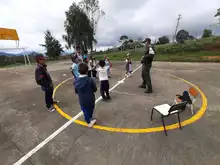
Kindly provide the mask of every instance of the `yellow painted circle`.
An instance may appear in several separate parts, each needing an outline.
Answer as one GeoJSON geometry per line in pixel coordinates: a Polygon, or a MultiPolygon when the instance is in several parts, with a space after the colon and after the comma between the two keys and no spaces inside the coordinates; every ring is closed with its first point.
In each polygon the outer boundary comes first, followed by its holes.
{"type": "MultiPolygon", "coordinates": [[[[184,126],[191,124],[200,119],[204,114],[206,110],[207,106],[207,99],[204,93],[197,86],[186,80],[176,76],[169,74],[164,73],[160,71],[159,72],[178,79],[183,81],[188,84],[192,86],[198,90],[201,96],[202,100],[202,105],[200,109],[195,115],[188,119],[181,122],[181,125],[184,126]]],[[[139,128],[141,129],[135,128],[119,128],[104,126],[98,125],[94,125],[93,128],[95,129],[112,132],[131,133],[146,133],[163,131],[165,129],[161,126],[159,127],[145,128],[139,128]]],[[[54,105],[59,114],[61,115],[65,118],[69,120],[73,119],[72,118],[72,117],[65,113],[57,104],[54,105]]],[[[165,126],[167,127],[165,128],[168,130],[179,128],[179,124],[177,123],[174,124],[165,126]]],[[[69,78],[61,83],[54,89],[54,93],[53,97],[54,97],[56,92],[59,87],[72,78],[69,78]]],[[[84,126],[88,126],[86,122],[79,120],[75,120],[74,122],[80,125],[84,126]]]]}

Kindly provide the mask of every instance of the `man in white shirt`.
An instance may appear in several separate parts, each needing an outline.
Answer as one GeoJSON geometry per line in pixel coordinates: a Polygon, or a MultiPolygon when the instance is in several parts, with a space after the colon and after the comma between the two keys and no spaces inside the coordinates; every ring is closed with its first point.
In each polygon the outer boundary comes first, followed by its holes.
{"type": "Polygon", "coordinates": [[[105,62],[104,60],[100,60],[99,63],[100,67],[98,69],[97,67],[98,76],[99,74],[100,86],[100,93],[104,101],[106,100],[110,100],[111,98],[109,94],[109,87],[108,72],[107,74],[108,67],[105,66],[105,62]]]}

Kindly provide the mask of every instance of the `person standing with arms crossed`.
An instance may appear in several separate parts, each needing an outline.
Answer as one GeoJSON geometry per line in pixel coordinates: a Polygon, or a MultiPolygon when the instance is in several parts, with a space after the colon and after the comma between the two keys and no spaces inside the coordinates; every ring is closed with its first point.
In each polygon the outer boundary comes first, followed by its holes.
{"type": "Polygon", "coordinates": [[[144,54],[144,55],[141,60],[142,66],[142,77],[143,81],[142,85],[139,86],[139,88],[143,88],[146,89],[146,84],[148,88],[147,89],[145,92],[146,93],[151,93],[153,92],[151,80],[150,74],[150,70],[152,66],[152,62],[154,58],[155,54],[155,52],[152,46],[151,45],[151,40],[150,38],[146,38],[144,42],[146,42],[146,50],[144,54]]]}

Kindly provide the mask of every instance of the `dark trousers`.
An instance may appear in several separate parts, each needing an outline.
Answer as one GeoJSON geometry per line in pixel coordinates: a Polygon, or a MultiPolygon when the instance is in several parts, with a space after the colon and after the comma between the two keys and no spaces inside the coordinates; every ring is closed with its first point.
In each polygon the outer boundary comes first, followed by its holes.
{"type": "Polygon", "coordinates": [[[87,123],[89,124],[92,118],[94,110],[94,107],[85,107],[81,106],[81,110],[82,110],[84,114],[84,118],[87,123]]]}
{"type": "Polygon", "coordinates": [[[53,93],[53,88],[51,87],[48,88],[42,87],[42,89],[45,93],[45,97],[46,107],[49,108],[53,105],[53,97],[52,99],[53,93]]]}
{"type": "Polygon", "coordinates": [[[92,70],[92,74],[94,78],[95,77],[96,79],[97,71],[95,70],[96,69],[92,70]]]}
{"type": "Polygon", "coordinates": [[[100,82],[100,93],[103,99],[110,98],[109,93],[109,81],[108,80],[104,80],[100,82]]]}
{"type": "Polygon", "coordinates": [[[147,85],[149,91],[152,91],[152,86],[150,74],[150,67],[146,67],[148,68],[143,68],[142,71],[142,77],[143,81],[142,85],[145,86],[147,85]]]}
{"type": "Polygon", "coordinates": [[[88,72],[88,76],[91,77],[95,77],[96,78],[97,71],[95,70],[89,70],[88,72]]]}
{"type": "Polygon", "coordinates": [[[92,70],[89,70],[88,73],[88,77],[92,77],[92,70]]]}

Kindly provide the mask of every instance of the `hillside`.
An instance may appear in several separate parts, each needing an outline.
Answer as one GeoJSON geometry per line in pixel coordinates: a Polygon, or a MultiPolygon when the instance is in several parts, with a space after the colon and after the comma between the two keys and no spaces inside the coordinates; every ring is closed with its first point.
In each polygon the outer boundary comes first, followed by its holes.
{"type": "MultiPolygon", "coordinates": [[[[183,44],[171,43],[163,45],[157,45],[155,46],[157,54],[156,55],[155,60],[158,61],[168,61],[175,62],[173,61],[184,62],[220,62],[220,37],[211,37],[209,38],[204,38],[192,40],[188,40],[183,44]]],[[[112,60],[124,60],[126,56],[127,53],[130,52],[133,60],[140,60],[141,56],[143,55],[144,49],[145,48],[139,48],[135,50],[131,50],[121,51],[105,54],[106,55],[112,60]]],[[[101,59],[104,57],[104,53],[103,55],[96,56],[97,59],[101,59]]]]}

